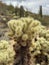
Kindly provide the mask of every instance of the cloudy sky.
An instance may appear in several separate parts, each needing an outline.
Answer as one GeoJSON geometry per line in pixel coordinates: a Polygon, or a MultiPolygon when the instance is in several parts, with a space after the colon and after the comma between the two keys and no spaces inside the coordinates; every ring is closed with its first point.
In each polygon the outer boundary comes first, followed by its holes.
{"type": "Polygon", "coordinates": [[[43,13],[44,14],[49,15],[49,0],[1,0],[4,2],[8,4],[10,4],[10,3],[14,6],[18,5],[17,6],[23,5],[24,7],[25,8],[34,13],[38,13],[39,11],[39,6],[42,5],[43,13]]]}

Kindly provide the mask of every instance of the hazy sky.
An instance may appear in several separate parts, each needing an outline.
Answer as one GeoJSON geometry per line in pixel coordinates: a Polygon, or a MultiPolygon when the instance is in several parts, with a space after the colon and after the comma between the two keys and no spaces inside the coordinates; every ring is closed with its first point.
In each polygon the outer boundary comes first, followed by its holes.
{"type": "Polygon", "coordinates": [[[43,14],[45,14],[49,15],[49,0],[1,0],[4,2],[8,4],[10,4],[10,3],[14,5],[14,6],[19,5],[17,6],[23,5],[24,7],[25,8],[26,8],[30,11],[34,13],[38,13],[39,9],[39,6],[42,5],[43,7],[42,6],[43,10],[43,14]]]}

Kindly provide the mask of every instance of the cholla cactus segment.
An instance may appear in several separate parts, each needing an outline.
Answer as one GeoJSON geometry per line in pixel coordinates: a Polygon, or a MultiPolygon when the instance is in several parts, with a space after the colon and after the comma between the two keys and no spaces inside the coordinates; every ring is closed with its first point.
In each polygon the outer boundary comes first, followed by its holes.
{"type": "Polygon", "coordinates": [[[3,21],[6,21],[8,19],[4,18],[3,17],[3,21]]]}
{"type": "Polygon", "coordinates": [[[16,37],[20,37],[22,34],[23,33],[22,30],[21,26],[17,26],[16,30],[15,28],[15,33],[16,37]]]}
{"type": "Polygon", "coordinates": [[[37,20],[33,20],[30,24],[29,26],[30,28],[35,27],[39,25],[41,25],[41,23],[37,20]]]}
{"type": "Polygon", "coordinates": [[[17,20],[12,20],[8,22],[8,26],[11,31],[14,31],[15,30],[14,25],[16,21],[17,20]]]}
{"type": "Polygon", "coordinates": [[[0,42],[0,65],[3,63],[6,65],[9,63],[13,62],[15,53],[13,49],[13,48],[8,41],[2,40],[0,42]]]}
{"type": "Polygon", "coordinates": [[[0,42],[0,49],[5,49],[9,47],[8,43],[9,44],[7,41],[3,40],[2,40],[0,42]]]}
{"type": "Polygon", "coordinates": [[[25,16],[25,18],[21,18],[21,21],[26,22],[28,24],[30,24],[34,19],[30,17],[26,18],[25,16]]]}
{"type": "Polygon", "coordinates": [[[49,38],[49,30],[47,30],[46,33],[46,38],[49,38]]]}
{"type": "Polygon", "coordinates": [[[39,50],[46,51],[44,52],[49,52],[48,48],[49,50],[49,40],[48,42],[45,38],[44,40],[44,37],[40,37],[42,38],[37,39],[36,44],[33,45],[36,45],[36,49],[39,50]]]}
{"type": "Polygon", "coordinates": [[[37,64],[35,65],[39,65],[41,64],[37,64]]]}
{"type": "MultiPolygon", "coordinates": [[[[33,53],[32,53],[34,56],[42,53],[45,54],[47,54],[47,58],[49,54],[49,30],[45,29],[47,28],[41,24],[40,21],[36,20],[32,19],[34,18],[29,17],[25,18],[26,17],[15,20],[10,20],[8,23],[8,25],[10,29],[10,31],[12,31],[14,36],[15,36],[16,41],[19,45],[20,43],[20,47],[25,47],[23,48],[27,47],[31,53],[33,50],[33,53]],[[31,45],[29,47],[28,43],[29,44],[31,45]],[[28,48],[27,46],[28,45],[28,48]],[[42,52],[41,53],[41,51],[42,51],[42,52]]],[[[1,48],[1,47],[0,46],[0,48],[1,48]]],[[[49,59],[49,58],[48,57],[48,59],[49,59]]]]}
{"type": "Polygon", "coordinates": [[[21,46],[25,47],[27,44],[25,41],[21,43],[21,46]]]}
{"type": "Polygon", "coordinates": [[[16,38],[19,38],[22,37],[21,39],[24,41],[27,41],[29,39],[32,41],[33,38],[38,38],[39,37],[39,39],[37,39],[37,42],[32,43],[33,46],[36,47],[36,44],[38,46],[38,49],[41,46],[40,43],[44,43],[45,44],[44,41],[49,38],[49,34],[48,31],[46,31],[46,27],[45,26],[41,25],[40,21],[37,20],[34,20],[35,19],[29,18],[28,16],[27,18],[21,18],[17,20],[11,20],[8,23],[9,28],[12,30],[12,33],[14,31],[14,34],[16,36],[16,38]],[[42,38],[40,38],[41,36],[42,38]],[[35,46],[34,45],[35,44],[35,46]],[[44,38],[45,38],[45,39],[44,38]],[[40,40],[39,40],[40,39],[40,40]]]}
{"type": "Polygon", "coordinates": [[[49,33],[49,30],[45,31],[48,33],[49,33]]]}
{"type": "Polygon", "coordinates": [[[46,30],[41,29],[40,33],[39,34],[40,37],[46,37],[46,30]]]}
{"type": "Polygon", "coordinates": [[[27,31],[30,31],[31,32],[31,31],[36,31],[37,30],[38,31],[38,29],[41,29],[39,28],[39,25],[41,25],[41,23],[38,20],[35,20],[33,18],[30,18],[28,17],[28,18],[20,18],[19,20],[11,20],[8,22],[8,25],[9,27],[12,31],[15,31],[15,33],[17,28],[20,27],[23,33],[27,32],[27,31]],[[36,27],[36,26],[38,26],[36,27]],[[35,27],[35,28],[34,28],[35,27]],[[38,27],[38,28],[37,28],[38,27]],[[34,29],[34,30],[33,30],[34,29]]]}
{"type": "Polygon", "coordinates": [[[22,40],[26,41],[28,39],[28,35],[27,34],[23,34],[22,36],[22,40]]]}
{"type": "Polygon", "coordinates": [[[10,31],[11,32],[7,32],[8,37],[9,36],[13,36],[14,34],[14,32],[10,31]]]}
{"type": "Polygon", "coordinates": [[[49,34],[46,34],[46,37],[49,38],[49,34]]]}

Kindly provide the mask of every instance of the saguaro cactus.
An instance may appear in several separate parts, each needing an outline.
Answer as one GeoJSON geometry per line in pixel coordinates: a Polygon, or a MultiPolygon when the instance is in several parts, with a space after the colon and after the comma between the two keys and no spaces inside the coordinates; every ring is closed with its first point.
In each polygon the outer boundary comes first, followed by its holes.
{"type": "Polygon", "coordinates": [[[42,6],[40,6],[39,14],[41,18],[42,16],[42,6]]]}
{"type": "Polygon", "coordinates": [[[24,17],[24,10],[23,6],[20,6],[20,14],[19,12],[20,17],[24,17]]]}

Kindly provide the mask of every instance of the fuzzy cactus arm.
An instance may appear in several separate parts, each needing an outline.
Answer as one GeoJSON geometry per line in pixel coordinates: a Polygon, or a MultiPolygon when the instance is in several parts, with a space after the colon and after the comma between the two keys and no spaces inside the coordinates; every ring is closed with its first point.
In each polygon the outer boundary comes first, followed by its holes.
{"type": "Polygon", "coordinates": [[[10,45],[8,41],[2,40],[0,42],[0,64],[4,63],[6,65],[9,63],[13,62],[14,61],[14,57],[15,53],[12,46],[10,45]]]}
{"type": "MultiPolygon", "coordinates": [[[[16,52],[19,51],[21,52],[19,54],[21,57],[22,64],[20,65],[31,65],[30,62],[28,62],[31,58],[30,53],[31,53],[35,56],[42,53],[42,54],[47,53],[48,54],[49,50],[48,51],[49,47],[49,32],[46,28],[46,27],[41,24],[41,22],[30,17],[24,18],[26,17],[23,18],[23,17],[17,20],[14,20],[13,23],[10,21],[9,20],[10,25],[9,26],[11,30],[13,29],[15,31],[14,35],[15,35],[14,41],[15,39],[16,41],[20,47],[20,48],[18,51],[16,47],[16,52]],[[10,26],[11,24],[11,28],[10,26]],[[23,57],[22,58],[22,56],[23,56],[23,57]],[[29,59],[28,60],[28,58],[29,58],[29,59]],[[25,59],[25,60],[24,61],[24,59],[25,59]],[[27,60],[27,61],[26,62],[26,60],[27,60]]],[[[16,43],[15,45],[17,45],[16,43]]],[[[13,32],[14,31],[12,31],[12,32],[13,32]]],[[[48,55],[47,55],[47,56],[48,56],[48,55]]]]}

